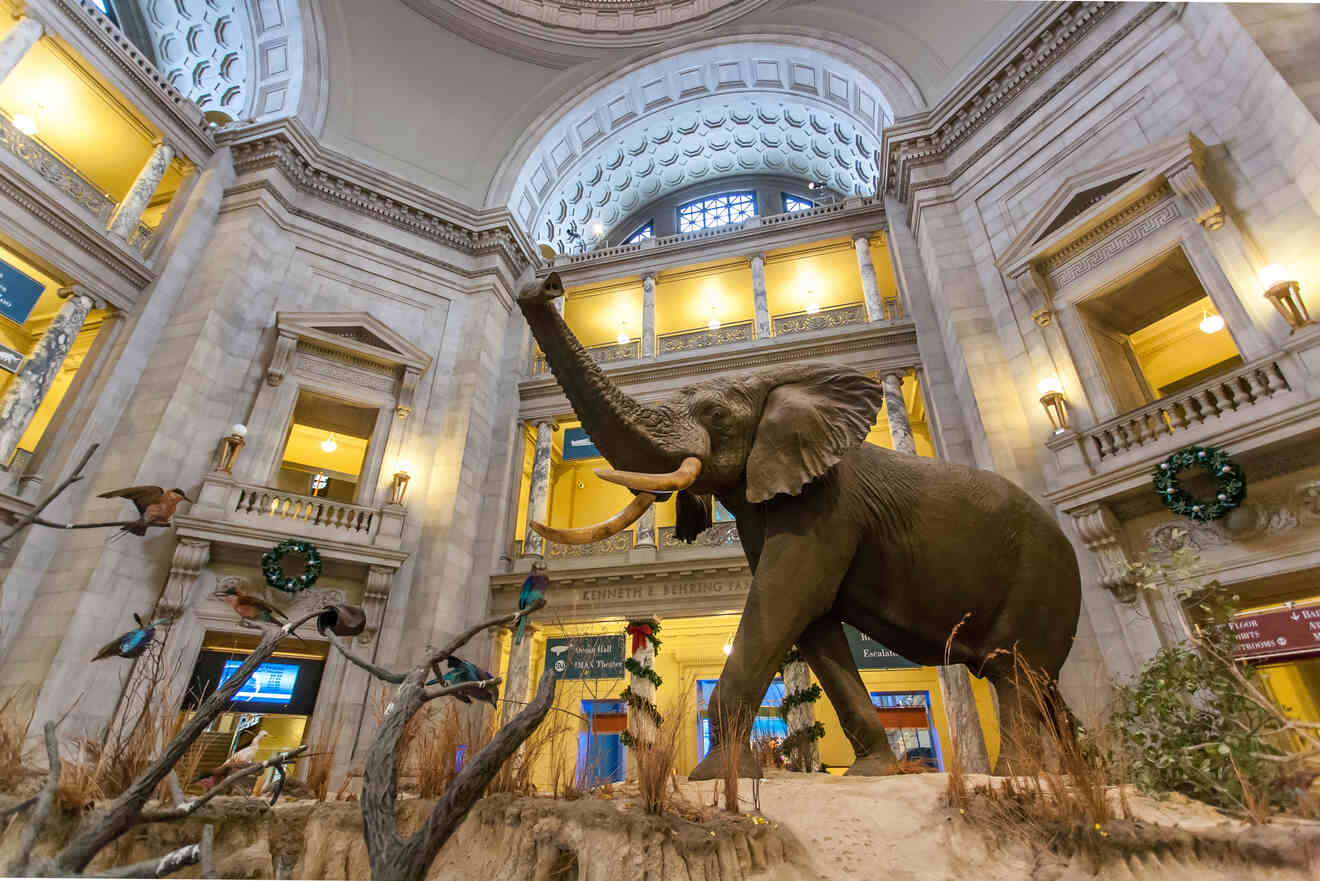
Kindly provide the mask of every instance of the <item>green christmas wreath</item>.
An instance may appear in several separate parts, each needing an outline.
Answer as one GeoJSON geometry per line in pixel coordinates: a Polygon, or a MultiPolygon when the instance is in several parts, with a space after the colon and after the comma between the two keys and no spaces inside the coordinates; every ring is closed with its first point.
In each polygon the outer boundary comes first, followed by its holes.
{"type": "Polygon", "coordinates": [[[1176,452],[1161,463],[1154,475],[1154,490],[1172,512],[1201,521],[1217,520],[1242,503],[1246,496],[1246,480],[1242,469],[1222,450],[1209,446],[1204,447],[1192,446],[1176,452]],[[1195,498],[1182,489],[1179,479],[1179,473],[1192,468],[1203,469],[1215,479],[1217,487],[1215,500],[1206,501],[1195,498]]]}
{"type": "Polygon", "coordinates": [[[262,556],[262,571],[267,584],[271,587],[289,593],[296,593],[311,587],[318,579],[323,567],[321,554],[311,543],[301,540],[291,539],[282,542],[262,556]],[[305,562],[304,572],[296,576],[289,576],[284,573],[281,563],[284,557],[291,553],[303,557],[305,562]]]}

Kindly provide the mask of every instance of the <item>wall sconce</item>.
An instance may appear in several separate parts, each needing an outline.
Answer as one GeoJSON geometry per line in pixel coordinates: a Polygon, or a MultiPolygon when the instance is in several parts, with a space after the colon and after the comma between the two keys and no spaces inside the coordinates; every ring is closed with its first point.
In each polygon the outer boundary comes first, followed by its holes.
{"type": "Polygon", "coordinates": [[[245,444],[245,437],[248,429],[242,424],[236,424],[231,427],[231,433],[223,439],[217,470],[221,472],[230,473],[239,452],[245,444]]]}
{"type": "Polygon", "coordinates": [[[394,474],[391,489],[391,504],[402,505],[410,479],[410,475],[406,464],[401,464],[398,471],[394,474]]]}
{"type": "Polygon", "coordinates": [[[1040,402],[1044,408],[1050,420],[1056,434],[1062,433],[1069,428],[1066,404],[1062,391],[1062,387],[1058,379],[1054,377],[1048,377],[1038,382],[1038,389],[1042,395],[1040,402]]]}
{"type": "Polygon", "coordinates": [[[1289,271],[1280,264],[1270,264],[1260,271],[1260,280],[1266,289],[1264,296],[1270,301],[1290,325],[1290,334],[1300,328],[1313,323],[1302,299],[1298,282],[1289,278],[1289,271]]]}
{"type": "Polygon", "coordinates": [[[733,637],[731,634],[722,647],[723,654],[727,656],[731,655],[733,648],[733,637]]]}

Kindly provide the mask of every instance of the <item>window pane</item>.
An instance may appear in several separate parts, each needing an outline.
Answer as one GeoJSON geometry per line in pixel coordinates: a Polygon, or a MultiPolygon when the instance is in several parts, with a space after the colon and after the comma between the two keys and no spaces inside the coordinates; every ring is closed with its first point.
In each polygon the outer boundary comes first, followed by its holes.
{"type": "Polygon", "coordinates": [[[653,222],[649,222],[638,229],[630,236],[625,241],[626,244],[633,244],[653,237],[653,222]]]}
{"type": "Polygon", "coordinates": [[[756,205],[755,194],[750,192],[739,192],[722,194],[682,205],[679,209],[679,232],[688,232],[717,227],[747,219],[756,214],[756,205]]]}
{"type": "Polygon", "coordinates": [[[809,209],[816,206],[811,201],[788,194],[784,194],[783,198],[784,208],[784,212],[794,212],[809,209]]]}

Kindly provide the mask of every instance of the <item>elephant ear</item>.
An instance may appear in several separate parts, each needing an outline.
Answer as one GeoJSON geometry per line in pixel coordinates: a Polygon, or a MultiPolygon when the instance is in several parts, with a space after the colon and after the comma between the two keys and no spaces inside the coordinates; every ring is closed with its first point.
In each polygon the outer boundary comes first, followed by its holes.
{"type": "Polygon", "coordinates": [[[709,497],[697,495],[687,490],[683,490],[678,493],[676,504],[676,518],[675,535],[679,540],[693,544],[700,533],[712,526],[712,511],[709,497]]]}
{"type": "Polygon", "coordinates": [[[830,469],[850,450],[863,443],[883,406],[884,390],[881,384],[853,370],[823,365],[812,365],[791,380],[773,388],[767,396],[746,468],[748,502],[759,503],[780,494],[798,495],[804,486],[830,469]]]}

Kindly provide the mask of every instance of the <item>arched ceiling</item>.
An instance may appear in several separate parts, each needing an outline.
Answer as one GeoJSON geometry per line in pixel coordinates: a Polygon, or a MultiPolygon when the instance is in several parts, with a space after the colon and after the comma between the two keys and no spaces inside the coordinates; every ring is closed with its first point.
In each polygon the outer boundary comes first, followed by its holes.
{"type": "Polygon", "coordinates": [[[256,120],[289,115],[296,111],[300,95],[303,60],[302,30],[297,0],[137,0],[159,68],[171,84],[205,111],[220,111],[235,120],[256,120]]]}
{"type": "Polygon", "coordinates": [[[892,121],[892,111],[881,90],[854,68],[817,50],[758,42],[692,50],[648,64],[602,86],[575,104],[544,134],[519,173],[513,190],[513,213],[536,240],[567,250],[566,228],[575,223],[580,230],[599,221],[607,230],[650,201],[694,183],[709,181],[715,189],[720,178],[764,172],[826,182],[835,191],[859,195],[875,194],[877,172],[875,159],[882,128],[892,121]]]}

